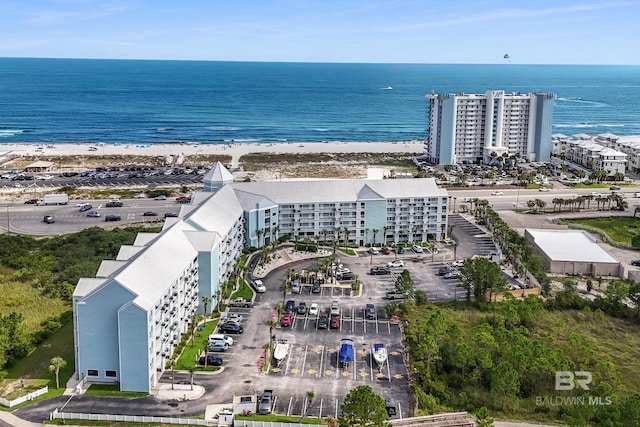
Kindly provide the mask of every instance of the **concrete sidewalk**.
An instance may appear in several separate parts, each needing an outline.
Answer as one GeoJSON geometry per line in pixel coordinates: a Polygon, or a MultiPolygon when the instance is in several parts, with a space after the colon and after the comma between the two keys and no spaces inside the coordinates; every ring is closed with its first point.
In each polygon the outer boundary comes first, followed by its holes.
{"type": "Polygon", "coordinates": [[[28,421],[22,419],[16,416],[9,412],[0,411],[0,425],[4,426],[8,425],[18,427],[40,427],[44,425],[44,424],[35,423],[28,421]]]}

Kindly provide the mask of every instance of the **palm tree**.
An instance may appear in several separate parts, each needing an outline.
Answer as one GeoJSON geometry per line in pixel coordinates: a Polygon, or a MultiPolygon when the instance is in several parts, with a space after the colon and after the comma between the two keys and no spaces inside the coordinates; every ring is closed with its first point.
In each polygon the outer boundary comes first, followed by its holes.
{"type": "Polygon", "coordinates": [[[51,359],[49,367],[49,371],[53,372],[55,373],[56,381],[56,388],[59,388],[59,371],[65,367],[67,363],[66,362],[62,357],[56,356],[51,359]]]}
{"type": "Polygon", "coordinates": [[[274,246],[277,241],[278,241],[279,235],[280,227],[281,226],[277,225],[272,228],[275,238],[274,239],[274,246]]]}
{"type": "Polygon", "coordinates": [[[323,229],[322,228],[321,233],[323,236],[323,243],[326,247],[326,237],[329,232],[327,229],[323,229]]]}
{"type": "Polygon", "coordinates": [[[206,296],[202,296],[201,300],[204,306],[204,315],[206,318],[207,314],[207,309],[209,305],[212,301],[210,297],[206,296]]]}
{"type": "Polygon", "coordinates": [[[387,242],[387,231],[392,227],[388,226],[384,226],[383,229],[383,240],[386,245],[387,242]]]}
{"type": "Polygon", "coordinates": [[[261,236],[263,235],[264,231],[263,229],[257,229],[256,232],[256,234],[258,238],[258,247],[260,247],[262,246],[261,241],[261,236]]]}
{"type": "Polygon", "coordinates": [[[349,241],[349,236],[351,232],[348,227],[345,226],[343,230],[344,230],[345,239],[344,242],[345,251],[347,249],[348,239],[349,241]]]}
{"type": "Polygon", "coordinates": [[[375,246],[376,242],[376,236],[379,231],[379,229],[372,229],[373,239],[373,246],[375,246]]]}
{"type": "MultiPolygon", "coordinates": [[[[171,369],[171,387],[173,391],[174,389],[174,371],[175,361],[172,359],[168,361],[167,368],[171,369]]],[[[206,357],[205,355],[205,359],[206,361],[206,357]]]]}
{"type": "Polygon", "coordinates": [[[370,230],[369,228],[365,228],[365,246],[367,245],[368,241],[368,235],[370,230]]]}
{"type": "Polygon", "coordinates": [[[192,392],[193,390],[193,385],[194,375],[196,370],[194,366],[189,366],[188,370],[190,375],[190,388],[192,392]]]}
{"type": "Polygon", "coordinates": [[[307,415],[309,409],[312,405],[315,397],[315,393],[313,390],[309,390],[304,394],[306,394],[307,404],[304,409],[304,411],[299,421],[300,424],[302,421],[307,415]]]}
{"type": "Polygon", "coordinates": [[[287,293],[290,292],[291,288],[291,284],[290,280],[287,280],[281,284],[280,289],[283,293],[283,305],[285,304],[286,298],[287,293]]]}

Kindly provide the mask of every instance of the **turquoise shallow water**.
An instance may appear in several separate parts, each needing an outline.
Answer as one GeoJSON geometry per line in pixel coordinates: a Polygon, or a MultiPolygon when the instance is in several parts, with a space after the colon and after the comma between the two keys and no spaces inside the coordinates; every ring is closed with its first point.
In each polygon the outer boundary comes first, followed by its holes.
{"type": "Polygon", "coordinates": [[[608,132],[624,135],[640,135],[640,66],[581,66],[549,65],[339,64],[102,60],[0,58],[0,142],[68,142],[143,143],[185,141],[206,143],[237,142],[403,141],[426,138],[426,102],[423,94],[452,92],[483,93],[489,89],[501,89],[511,92],[553,91],[557,97],[554,108],[554,132],[567,134],[608,132]]]}

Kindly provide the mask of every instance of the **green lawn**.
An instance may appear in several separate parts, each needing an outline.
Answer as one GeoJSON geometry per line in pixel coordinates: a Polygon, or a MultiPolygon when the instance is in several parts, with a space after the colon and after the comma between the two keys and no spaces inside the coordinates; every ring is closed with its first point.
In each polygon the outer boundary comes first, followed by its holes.
{"type": "Polygon", "coordinates": [[[601,218],[579,219],[564,219],[564,222],[568,224],[572,224],[602,231],[615,241],[626,245],[630,245],[633,236],[640,234],[640,218],[626,217],[605,217],[601,218]]]}
{"type": "MultiPolygon", "coordinates": [[[[194,366],[199,353],[199,352],[203,351],[208,340],[208,336],[213,333],[218,322],[218,319],[208,321],[208,322],[202,325],[203,329],[196,332],[195,342],[187,344],[184,349],[174,368],[176,370],[188,370],[194,366]]],[[[217,370],[217,367],[208,367],[208,370],[217,370]]],[[[203,368],[198,368],[198,370],[204,370],[204,366],[203,368]]]]}
{"type": "MultiPolygon", "coordinates": [[[[48,384],[49,392],[37,398],[33,401],[25,403],[17,407],[25,406],[36,401],[60,395],[63,393],[67,381],[74,374],[74,361],[73,326],[72,322],[67,322],[60,330],[44,342],[26,357],[20,360],[6,372],[6,377],[0,383],[0,389],[7,391],[20,389],[21,391],[14,391],[6,394],[9,398],[14,399],[44,386],[48,384]],[[68,363],[59,373],[60,388],[56,390],[55,374],[49,371],[50,360],[54,357],[61,357],[68,363]],[[22,379],[25,387],[20,387],[22,379]]],[[[9,409],[0,406],[0,409],[9,409]]]]}
{"type": "Polygon", "coordinates": [[[240,288],[235,292],[231,295],[231,299],[235,299],[241,297],[246,299],[247,300],[252,300],[253,298],[254,293],[252,288],[245,282],[247,281],[242,280],[241,283],[240,288]]]}
{"type": "Polygon", "coordinates": [[[602,183],[589,183],[591,184],[583,183],[576,183],[569,185],[573,188],[607,188],[611,185],[608,184],[602,183]]]}
{"type": "Polygon", "coordinates": [[[342,247],[338,247],[337,250],[347,255],[351,256],[355,256],[356,254],[356,252],[352,249],[346,248],[346,249],[342,247]]]}
{"type": "Polygon", "coordinates": [[[143,392],[123,392],[119,390],[119,384],[91,384],[85,393],[86,395],[97,396],[109,396],[132,397],[141,397],[149,395],[143,392]]]}

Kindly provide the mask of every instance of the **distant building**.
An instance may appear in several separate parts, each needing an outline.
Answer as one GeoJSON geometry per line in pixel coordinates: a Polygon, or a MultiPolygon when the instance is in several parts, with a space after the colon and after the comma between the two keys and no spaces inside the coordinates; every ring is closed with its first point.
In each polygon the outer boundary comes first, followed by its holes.
{"type": "Polygon", "coordinates": [[[25,166],[24,172],[45,172],[50,171],[53,165],[53,162],[45,161],[37,161],[25,166]]]}
{"type": "Polygon", "coordinates": [[[190,204],[182,205],[178,218],[166,218],[161,233],[139,233],[133,245],[122,245],[116,260],[104,260],[94,278],[80,278],[73,295],[75,362],[76,375],[80,380],[119,383],[122,391],[149,392],[158,382],[184,333],[188,331],[194,314],[204,312],[203,297],[209,298],[208,312],[218,304],[219,290],[229,278],[244,247],[262,247],[284,233],[298,239],[339,240],[362,245],[375,242],[443,240],[447,232],[448,193],[436,186],[433,178],[396,180],[350,180],[235,183],[228,170],[219,163],[203,178],[205,191],[194,194],[190,204]]]}
{"type": "Polygon", "coordinates": [[[425,155],[429,161],[438,164],[471,163],[490,163],[495,156],[512,155],[531,161],[549,161],[551,150],[552,116],[554,94],[549,93],[509,94],[501,90],[490,90],[483,94],[431,94],[425,95],[429,103],[428,124],[428,136],[425,155]]]}
{"type": "Polygon", "coordinates": [[[633,171],[638,171],[640,167],[640,142],[636,141],[626,143],[620,142],[618,136],[611,134],[604,134],[596,135],[580,134],[569,136],[561,134],[552,134],[552,155],[590,170],[605,170],[610,178],[618,174],[624,175],[628,164],[633,171]],[[627,161],[630,157],[631,162],[627,161]]]}

